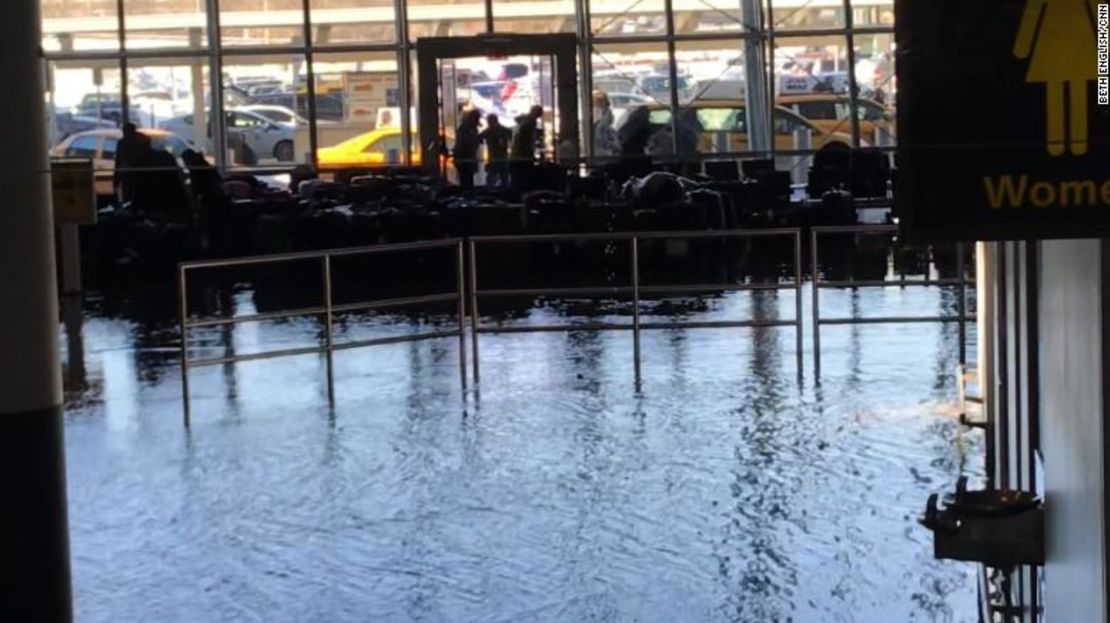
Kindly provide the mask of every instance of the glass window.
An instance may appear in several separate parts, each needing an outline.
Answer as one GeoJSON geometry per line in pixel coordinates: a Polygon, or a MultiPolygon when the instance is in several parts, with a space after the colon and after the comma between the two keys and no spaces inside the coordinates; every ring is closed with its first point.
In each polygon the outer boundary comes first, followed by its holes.
{"type": "Polygon", "coordinates": [[[768,15],[768,21],[776,31],[808,30],[841,28],[845,28],[844,11],[844,3],[840,0],[825,1],[803,0],[769,0],[768,15]]]}
{"type": "Polygon", "coordinates": [[[223,46],[277,46],[304,45],[303,29],[304,23],[303,4],[302,0],[220,0],[220,35],[223,46]]]}
{"type": "Polygon", "coordinates": [[[79,2],[68,0],[39,0],[41,9],[42,45],[46,52],[101,51],[119,49],[118,17],[116,0],[86,0],[79,2]]]}
{"type": "Polygon", "coordinates": [[[183,141],[191,141],[197,149],[209,154],[215,153],[209,126],[209,103],[211,98],[207,57],[180,57],[163,59],[146,59],[132,62],[128,69],[128,85],[130,102],[132,106],[132,120],[141,127],[162,130],[183,141]]]}
{"type": "Polygon", "coordinates": [[[116,150],[118,142],[117,138],[110,136],[105,138],[101,150],[102,158],[106,160],[114,160],[116,154],[116,150]]]}
{"type": "Polygon", "coordinates": [[[894,0],[853,0],[852,4],[853,14],[853,22],[856,27],[888,25],[894,25],[894,0]]]}
{"type": "Polygon", "coordinates": [[[794,115],[782,110],[776,110],[774,116],[774,130],[776,134],[783,135],[792,135],[798,130],[810,127],[802,120],[794,115]]]}
{"type": "Polygon", "coordinates": [[[84,135],[75,138],[66,150],[65,157],[84,158],[96,158],[98,154],[98,147],[100,140],[100,135],[84,135]]]}
{"type": "Polygon", "coordinates": [[[445,5],[443,0],[408,0],[407,4],[410,40],[414,41],[422,37],[471,36],[487,32],[485,6],[484,0],[461,0],[445,5]]]}
{"type": "Polygon", "coordinates": [[[371,153],[386,154],[392,151],[399,154],[402,147],[400,133],[393,135],[387,135],[367,144],[363,151],[366,153],[371,153]]]}
{"type": "Polygon", "coordinates": [[[696,3],[685,4],[675,3],[675,31],[676,35],[695,34],[707,34],[746,31],[754,31],[750,24],[757,23],[758,15],[750,16],[746,21],[740,0],[697,0],[696,3]]]}
{"type": "Polygon", "coordinates": [[[313,30],[313,46],[320,47],[335,45],[374,44],[392,42],[396,40],[396,18],[393,0],[311,0],[310,7],[313,30]]]}
{"type": "MultiPolygon", "coordinates": [[[[376,52],[340,53],[318,53],[314,58],[317,124],[316,131],[317,156],[321,167],[334,168],[381,165],[388,153],[379,151],[383,158],[382,162],[371,162],[359,152],[364,143],[369,134],[380,127],[399,127],[401,114],[397,61],[395,52],[376,52]]],[[[307,127],[303,133],[304,153],[308,152],[307,127]]],[[[401,155],[399,134],[397,134],[397,153],[401,155]]],[[[301,144],[298,140],[298,153],[301,153],[301,144]]],[[[306,118],[308,111],[300,111],[306,118]]]]}
{"type": "Polygon", "coordinates": [[[203,48],[207,46],[207,15],[204,1],[190,0],[162,0],[158,2],[151,2],[147,0],[124,0],[125,45],[129,49],[156,48],[203,48]]]}
{"type": "Polygon", "coordinates": [[[704,131],[711,132],[747,132],[746,115],[746,108],[705,108],[697,110],[698,118],[704,131]]]}
{"type": "Polygon", "coordinates": [[[890,146],[896,145],[896,130],[895,107],[897,91],[897,82],[895,68],[895,45],[892,33],[856,35],[854,39],[856,62],[855,72],[859,88],[860,141],[869,145],[890,146]]]}
{"type": "Polygon", "coordinates": [[[99,61],[82,66],[74,62],[51,62],[47,64],[46,122],[48,137],[51,146],[56,146],[69,136],[84,131],[119,127],[122,117],[122,105],[120,99],[120,73],[114,61],[99,61]]]}
{"type": "Polygon", "coordinates": [[[716,41],[677,41],[675,54],[678,70],[679,102],[684,103],[695,100],[706,100],[743,102],[746,96],[747,71],[742,43],[733,40],[728,42],[716,41]]]}
{"type": "Polygon", "coordinates": [[[776,38],[772,61],[774,65],[775,89],[776,96],[794,96],[816,94],[847,94],[849,90],[850,76],[848,65],[847,40],[845,36],[792,36],[776,38]]]}
{"type": "Polygon", "coordinates": [[[883,121],[889,113],[883,108],[872,101],[860,100],[858,109],[859,117],[862,121],[883,121]]]}
{"type": "Polygon", "coordinates": [[[575,32],[576,26],[575,2],[549,0],[537,3],[533,0],[499,0],[493,4],[494,26],[497,32],[527,33],[536,34],[566,32],[575,32]]]}
{"type": "Polygon", "coordinates": [[[291,166],[295,162],[305,162],[309,153],[307,128],[273,123],[264,117],[249,110],[252,105],[282,106],[292,113],[307,108],[307,69],[304,57],[280,55],[225,56],[224,73],[224,105],[226,116],[224,129],[228,151],[228,160],[234,167],[260,167],[291,166]]]}
{"type": "Polygon", "coordinates": [[[594,92],[608,96],[609,108],[588,111],[583,117],[592,128],[590,139],[595,155],[612,156],[618,148],[622,153],[646,154],[652,137],[664,126],[670,124],[671,100],[669,90],[648,90],[657,86],[656,77],[666,77],[670,70],[665,43],[647,44],[611,44],[595,45],[592,57],[591,77],[594,92]],[[601,147],[616,142],[615,149],[601,147]],[[615,140],[611,132],[616,131],[615,140]]]}
{"type": "Polygon", "coordinates": [[[590,4],[590,25],[595,37],[625,37],[666,34],[665,4],[663,0],[618,0],[604,3],[597,2],[590,4]]]}
{"type": "Polygon", "coordinates": [[[820,100],[802,101],[796,104],[795,110],[803,117],[813,120],[836,120],[846,118],[846,115],[838,115],[838,108],[839,100],[830,99],[824,100],[820,100]]]}

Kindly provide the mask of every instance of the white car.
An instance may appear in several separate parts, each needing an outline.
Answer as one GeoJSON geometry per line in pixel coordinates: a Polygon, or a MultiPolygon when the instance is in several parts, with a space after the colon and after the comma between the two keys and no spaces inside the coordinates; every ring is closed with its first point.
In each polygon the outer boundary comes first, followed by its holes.
{"type": "Polygon", "coordinates": [[[303,118],[290,108],[284,106],[272,105],[248,105],[236,107],[234,110],[247,112],[256,114],[264,117],[275,123],[285,126],[294,128],[298,126],[308,127],[309,123],[307,119],[303,118]]]}
{"type": "MultiPolygon", "coordinates": [[[[295,158],[294,140],[295,128],[276,123],[257,113],[237,109],[226,112],[226,127],[229,135],[242,135],[246,144],[259,160],[274,159],[284,162],[292,162],[295,158]]],[[[176,117],[162,123],[160,127],[182,136],[193,136],[193,115],[189,114],[176,117]]],[[[209,136],[209,151],[211,151],[211,136],[209,136]]]]}

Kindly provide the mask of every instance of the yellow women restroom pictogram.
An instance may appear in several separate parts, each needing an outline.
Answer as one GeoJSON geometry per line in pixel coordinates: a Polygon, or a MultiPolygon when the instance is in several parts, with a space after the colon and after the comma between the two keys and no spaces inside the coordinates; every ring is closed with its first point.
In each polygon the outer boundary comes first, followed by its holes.
{"type": "Polygon", "coordinates": [[[1048,154],[1055,157],[1063,155],[1067,147],[1073,155],[1081,156],[1087,153],[1089,137],[1088,116],[1088,82],[1097,79],[1096,32],[1093,17],[1097,11],[1096,0],[1027,0],[1013,52],[1020,59],[1031,58],[1026,79],[1026,83],[1044,83],[1046,88],[1046,142],[1048,154]]]}

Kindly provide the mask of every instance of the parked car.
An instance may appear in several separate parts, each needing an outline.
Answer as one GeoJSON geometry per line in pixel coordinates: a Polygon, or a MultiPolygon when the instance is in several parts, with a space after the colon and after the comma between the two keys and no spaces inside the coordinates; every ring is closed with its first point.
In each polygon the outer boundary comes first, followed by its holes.
{"type": "MultiPolygon", "coordinates": [[[[361,134],[335,145],[317,149],[318,166],[322,169],[333,168],[378,167],[398,164],[403,155],[402,146],[402,135],[400,127],[383,127],[361,134]]],[[[412,165],[420,165],[420,154],[418,149],[419,139],[414,136],[412,142],[412,165]]]]}
{"type": "MultiPolygon", "coordinates": [[[[115,93],[91,93],[85,95],[74,111],[77,116],[97,118],[108,120],[118,124],[122,123],[124,117],[122,101],[120,95],[115,93]]],[[[138,119],[142,111],[132,102],[129,107],[131,113],[127,118],[138,119]]]]}
{"type": "MultiPolygon", "coordinates": [[[[826,132],[851,132],[851,109],[849,97],[845,94],[807,94],[805,95],[783,95],[776,98],[776,103],[797,113],[812,122],[826,132]]],[[[861,139],[872,141],[877,129],[881,129],[894,135],[894,114],[879,103],[867,98],[857,98],[857,110],[861,139]]]]}
{"type": "Polygon", "coordinates": [[[72,135],[81,132],[98,129],[112,129],[118,127],[115,123],[105,119],[75,115],[70,112],[58,112],[54,114],[55,134],[56,139],[59,143],[63,140],[72,135]]]}
{"type": "MultiPolygon", "coordinates": [[[[286,92],[268,94],[251,97],[244,105],[282,106],[296,111],[298,115],[305,118],[309,117],[308,95],[286,92]]],[[[340,122],[345,119],[345,99],[341,93],[317,93],[315,100],[316,116],[317,120],[340,122]]]]}
{"type": "MultiPolygon", "coordinates": [[[[649,74],[639,78],[637,82],[638,91],[660,102],[671,102],[671,95],[670,76],[662,74],[649,74]]],[[[676,80],[679,101],[687,101],[692,93],[692,85],[690,79],[683,75],[677,75],[676,80]]]]}
{"type": "Polygon", "coordinates": [[[305,127],[309,127],[309,121],[288,107],[273,105],[246,105],[235,109],[260,115],[275,123],[285,126],[294,128],[300,126],[305,127]]]}
{"type": "MultiPolygon", "coordinates": [[[[680,109],[679,126],[685,122],[688,126],[679,128],[680,133],[689,132],[691,147],[696,153],[744,152],[749,150],[746,104],[743,100],[713,100],[704,99],[695,101],[680,109]]],[[[776,106],[773,115],[773,131],[776,150],[792,150],[798,148],[796,141],[798,130],[810,130],[810,148],[815,150],[834,143],[847,149],[852,143],[850,132],[828,132],[796,113],[781,106],[776,106]]],[[[673,115],[669,107],[656,103],[648,106],[648,130],[651,137],[670,132],[673,115]]],[[[633,117],[635,108],[616,121],[615,126],[619,131],[633,117]]]]}
{"type": "MultiPolygon", "coordinates": [[[[242,137],[245,144],[254,154],[262,158],[273,158],[283,162],[292,162],[295,157],[294,142],[295,132],[294,128],[276,123],[256,113],[238,109],[225,112],[227,133],[232,136],[242,137]]],[[[193,115],[189,114],[173,118],[161,124],[162,128],[180,135],[193,136],[193,115]]],[[[211,130],[209,129],[209,141],[208,150],[211,151],[211,130]]]]}
{"type": "MultiPolygon", "coordinates": [[[[113,195],[113,180],[116,151],[117,146],[122,137],[122,130],[116,128],[85,131],[71,135],[56,146],[52,155],[61,158],[85,158],[93,160],[96,194],[103,196],[113,195]]],[[[153,149],[166,151],[172,154],[183,168],[180,155],[187,149],[195,149],[192,143],[170,132],[160,129],[145,128],[138,130],[151,139],[153,149]]]]}

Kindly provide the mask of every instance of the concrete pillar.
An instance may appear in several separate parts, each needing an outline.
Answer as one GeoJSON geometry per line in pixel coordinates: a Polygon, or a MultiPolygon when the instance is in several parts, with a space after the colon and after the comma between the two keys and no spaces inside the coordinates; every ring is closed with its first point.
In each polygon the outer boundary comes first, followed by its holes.
{"type": "Polygon", "coordinates": [[[0,3],[0,21],[4,26],[4,36],[0,38],[0,82],[7,92],[0,100],[0,115],[10,121],[0,124],[0,144],[6,146],[0,159],[0,184],[7,208],[0,212],[0,337],[0,491],[4,492],[0,515],[0,575],[7,579],[0,585],[0,600],[5,621],[72,621],[62,419],[61,373],[58,350],[58,313],[44,106],[44,84],[40,51],[40,3],[35,0],[14,0],[0,3]]]}

